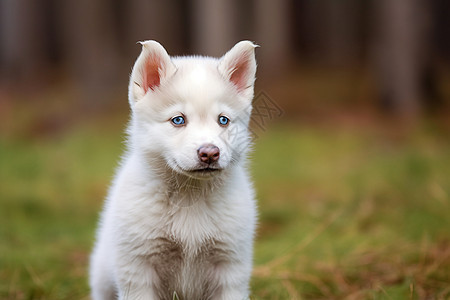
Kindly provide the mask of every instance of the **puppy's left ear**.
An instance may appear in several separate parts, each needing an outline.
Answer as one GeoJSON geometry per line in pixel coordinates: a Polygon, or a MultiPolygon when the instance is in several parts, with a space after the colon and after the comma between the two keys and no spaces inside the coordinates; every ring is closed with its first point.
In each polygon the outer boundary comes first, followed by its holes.
{"type": "Polygon", "coordinates": [[[234,85],[239,93],[243,93],[247,90],[251,90],[251,96],[253,93],[253,87],[255,79],[256,69],[255,48],[259,46],[249,41],[242,41],[238,43],[221,58],[218,67],[219,72],[228,80],[234,85]]]}

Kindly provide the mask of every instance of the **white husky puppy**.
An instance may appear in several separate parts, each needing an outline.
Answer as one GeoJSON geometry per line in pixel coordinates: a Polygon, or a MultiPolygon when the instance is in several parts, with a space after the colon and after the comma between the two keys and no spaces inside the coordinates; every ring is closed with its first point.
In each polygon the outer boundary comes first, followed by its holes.
{"type": "Polygon", "coordinates": [[[162,46],[153,40],[142,43],[142,51],[134,66],[129,83],[129,100],[131,108],[131,119],[128,130],[128,150],[118,171],[106,201],[98,232],[96,245],[91,258],[90,279],[93,299],[173,299],[175,292],[180,300],[219,299],[240,300],[249,298],[249,282],[252,266],[252,252],[256,215],[254,192],[246,170],[246,159],[250,138],[248,126],[254,89],[256,66],[254,53],[255,45],[248,41],[239,42],[220,59],[205,57],[170,57],[162,46]]]}

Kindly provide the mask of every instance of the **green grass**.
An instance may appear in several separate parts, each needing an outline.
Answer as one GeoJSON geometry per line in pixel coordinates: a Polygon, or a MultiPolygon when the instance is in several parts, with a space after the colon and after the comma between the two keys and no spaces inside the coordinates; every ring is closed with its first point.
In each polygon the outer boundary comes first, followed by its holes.
{"type": "MultiPolygon", "coordinates": [[[[305,126],[278,125],[260,136],[256,143],[252,163],[252,172],[257,190],[260,213],[260,221],[255,250],[255,267],[252,282],[252,299],[447,299],[450,295],[450,142],[443,134],[424,129],[395,138],[373,130],[351,130],[343,128],[317,128],[305,126]]],[[[89,253],[92,246],[97,217],[110,180],[123,148],[121,126],[110,127],[111,121],[76,127],[55,139],[6,137],[0,140],[0,299],[88,299],[87,268],[89,253]]]]}
{"type": "Polygon", "coordinates": [[[256,299],[325,299],[338,298],[371,299],[423,299],[427,297],[442,299],[450,296],[450,197],[450,143],[444,136],[420,132],[399,140],[381,137],[376,134],[355,130],[278,128],[258,141],[254,162],[254,172],[261,208],[261,221],[260,232],[255,251],[256,265],[253,282],[256,299]]]}

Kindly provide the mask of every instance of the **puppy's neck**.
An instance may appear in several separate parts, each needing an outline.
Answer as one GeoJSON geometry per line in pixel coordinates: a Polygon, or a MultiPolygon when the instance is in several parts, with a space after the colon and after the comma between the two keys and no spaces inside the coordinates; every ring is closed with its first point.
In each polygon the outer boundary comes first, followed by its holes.
{"type": "Polygon", "coordinates": [[[224,186],[228,183],[234,166],[231,166],[227,169],[221,171],[217,174],[208,178],[197,179],[181,173],[177,172],[169,167],[164,161],[164,158],[147,160],[144,157],[140,164],[145,164],[147,170],[146,174],[150,177],[145,180],[157,180],[160,184],[160,191],[165,194],[169,204],[180,207],[187,207],[200,202],[212,201],[224,190],[224,186]]]}
{"type": "Polygon", "coordinates": [[[170,170],[164,180],[167,190],[168,201],[169,200],[171,204],[181,207],[185,207],[193,205],[202,201],[214,201],[214,198],[217,198],[217,193],[221,192],[228,176],[227,171],[225,170],[211,178],[205,179],[196,179],[183,174],[177,173],[171,170],[170,170]]]}

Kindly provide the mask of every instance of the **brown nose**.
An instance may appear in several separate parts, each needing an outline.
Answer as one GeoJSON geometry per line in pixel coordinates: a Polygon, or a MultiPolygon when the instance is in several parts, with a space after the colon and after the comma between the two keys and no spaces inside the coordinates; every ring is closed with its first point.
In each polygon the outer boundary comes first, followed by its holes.
{"type": "Polygon", "coordinates": [[[218,147],[214,145],[210,144],[208,144],[201,146],[198,150],[198,157],[200,161],[205,163],[210,164],[217,161],[219,159],[220,155],[220,151],[218,147]]]}

